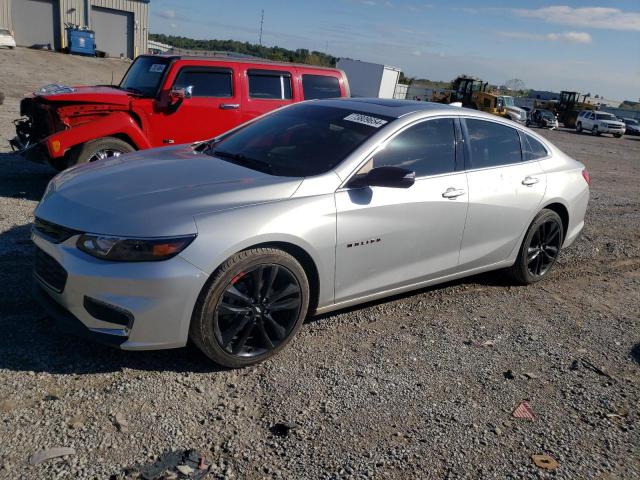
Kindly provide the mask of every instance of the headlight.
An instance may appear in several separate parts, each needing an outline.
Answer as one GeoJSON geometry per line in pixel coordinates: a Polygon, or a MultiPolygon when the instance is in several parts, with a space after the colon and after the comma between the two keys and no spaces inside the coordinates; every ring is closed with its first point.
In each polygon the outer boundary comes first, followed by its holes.
{"type": "Polygon", "coordinates": [[[194,240],[195,235],[184,236],[172,238],[153,238],[149,239],[127,238],[87,234],[82,234],[75,245],[82,251],[94,257],[110,261],[131,262],[158,261],[165,260],[173,257],[186,248],[194,240]]]}

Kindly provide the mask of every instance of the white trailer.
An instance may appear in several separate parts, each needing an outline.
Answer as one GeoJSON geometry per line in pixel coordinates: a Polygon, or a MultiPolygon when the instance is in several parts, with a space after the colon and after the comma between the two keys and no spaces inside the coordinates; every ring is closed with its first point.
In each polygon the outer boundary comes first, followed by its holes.
{"type": "Polygon", "coordinates": [[[343,70],[347,76],[352,97],[372,97],[393,99],[401,72],[400,68],[345,58],[340,58],[337,63],[337,68],[343,70]]]}

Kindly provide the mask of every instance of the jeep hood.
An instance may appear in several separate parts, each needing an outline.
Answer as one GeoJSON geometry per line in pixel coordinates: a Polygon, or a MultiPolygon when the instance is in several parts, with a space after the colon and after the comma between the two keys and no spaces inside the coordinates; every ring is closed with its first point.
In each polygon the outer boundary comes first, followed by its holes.
{"type": "Polygon", "coordinates": [[[279,177],[266,174],[205,154],[194,152],[191,147],[185,145],[146,151],[72,168],[58,175],[52,180],[35,212],[36,217],[73,229],[98,234],[143,237],[171,236],[197,233],[193,216],[201,214],[290,198],[301,183],[301,178],[279,177]]]}
{"type": "Polygon", "coordinates": [[[68,87],[59,86],[58,91],[47,92],[35,91],[33,96],[42,98],[49,102],[93,103],[110,104],[117,105],[128,106],[133,95],[129,92],[114,87],[106,86],[90,86],[68,87]]]}

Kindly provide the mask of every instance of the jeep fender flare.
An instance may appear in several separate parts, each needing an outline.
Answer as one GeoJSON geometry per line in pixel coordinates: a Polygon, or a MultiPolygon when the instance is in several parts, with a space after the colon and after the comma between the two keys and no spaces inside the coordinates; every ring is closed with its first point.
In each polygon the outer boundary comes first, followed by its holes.
{"type": "Polygon", "coordinates": [[[150,148],[151,144],[145,134],[140,127],[128,113],[124,112],[115,112],[97,120],[73,127],[69,129],[54,134],[46,138],[44,142],[48,151],[50,158],[54,159],[63,157],[71,148],[91,140],[109,136],[113,136],[124,135],[129,138],[134,147],[139,150],[150,148]]]}

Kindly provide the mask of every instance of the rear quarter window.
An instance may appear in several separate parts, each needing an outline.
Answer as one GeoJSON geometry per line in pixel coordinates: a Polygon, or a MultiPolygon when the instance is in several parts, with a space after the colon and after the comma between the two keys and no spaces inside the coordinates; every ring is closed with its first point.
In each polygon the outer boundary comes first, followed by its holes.
{"type": "Polygon", "coordinates": [[[336,77],[325,75],[320,75],[304,74],[302,77],[303,91],[304,99],[308,100],[313,99],[318,99],[337,98],[341,97],[341,93],[339,81],[336,77]]]}
{"type": "Polygon", "coordinates": [[[533,137],[527,134],[522,134],[522,150],[523,160],[526,161],[539,159],[547,157],[549,153],[545,146],[539,141],[533,137]]]}

